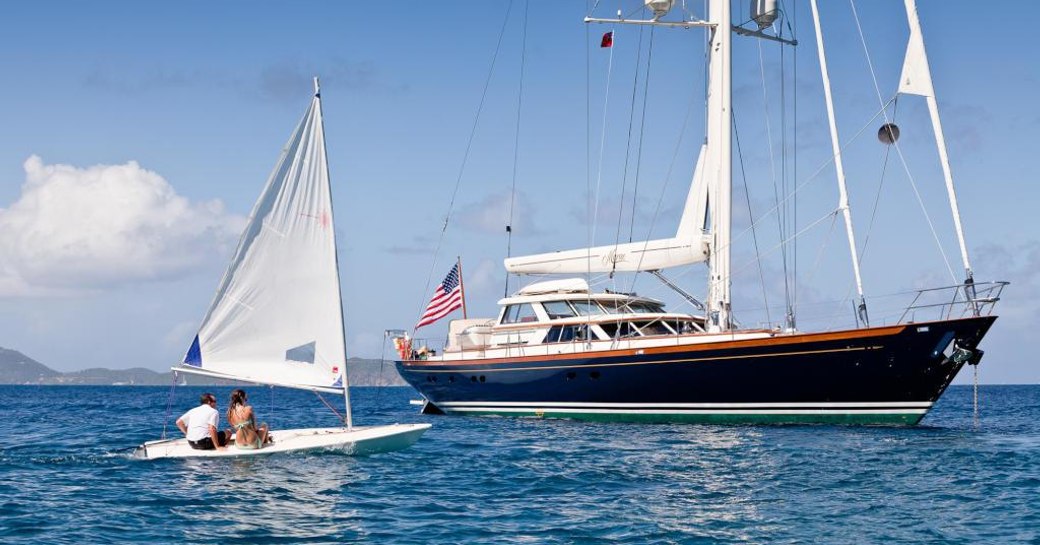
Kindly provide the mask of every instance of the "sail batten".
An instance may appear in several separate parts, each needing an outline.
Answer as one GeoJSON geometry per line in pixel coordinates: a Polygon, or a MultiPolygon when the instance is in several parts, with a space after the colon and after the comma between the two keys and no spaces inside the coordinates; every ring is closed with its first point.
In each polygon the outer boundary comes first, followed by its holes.
{"type": "Polygon", "coordinates": [[[184,361],[194,372],[258,383],[341,392],[341,375],[345,361],[343,329],[329,181],[319,96],[314,97],[307,111],[286,144],[253,210],[230,264],[184,361]]]}

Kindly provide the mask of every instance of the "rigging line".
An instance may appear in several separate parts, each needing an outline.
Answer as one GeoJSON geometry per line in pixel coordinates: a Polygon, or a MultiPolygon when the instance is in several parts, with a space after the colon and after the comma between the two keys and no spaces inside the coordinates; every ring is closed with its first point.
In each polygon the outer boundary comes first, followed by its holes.
{"type": "MultiPolygon", "coordinates": [[[[750,197],[745,168],[735,114],[731,107],[731,117],[733,121],[733,127],[734,137],[737,149],[739,163],[744,186],[746,201],[748,208],[750,218],[754,218],[750,197]]],[[[763,300],[766,310],[767,323],[772,321],[768,310],[769,306],[764,274],[759,249],[756,230],[752,227],[752,235],[756,256],[759,266],[760,283],[762,288],[763,300]]]]}
{"type": "MultiPolygon", "coordinates": [[[[913,189],[916,197],[934,238],[944,262],[954,282],[957,282],[957,278],[953,271],[948,258],[939,238],[933,223],[920,195],[913,177],[898,142],[892,142],[895,148],[913,189]]],[[[878,99],[882,106],[886,124],[890,122],[879,87],[873,65],[865,39],[856,8],[854,0],[850,0],[850,4],[856,25],[878,99]]]]}
{"type": "MultiPolygon", "coordinates": [[[[630,104],[630,113],[628,127],[625,158],[622,173],[622,181],[619,204],[619,213],[616,231],[615,242],[615,250],[620,240],[620,233],[623,220],[624,204],[629,162],[631,150],[632,132],[639,79],[639,71],[641,60],[644,27],[640,26],[636,62],[630,104]]],[[[633,198],[632,212],[634,218],[635,206],[635,201],[633,198]]],[[[644,103],[644,117],[645,115],[645,101],[644,103]]]]}
{"type": "MultiPolygon", "coordinates": [[[[832,237],[837,220],[839,210],[832,215],[832,220],[827,233],[818,251],[812,267],[808,275],[805,280],[806,285],[812,285],[812,281],[818,270],[827,247],[832,239],[832,237]]],[[[797,298],[795,300],[795,305],[799,304],[797,298]]],[[[844,298],[841,303],[844,303],[844,298]]]]}
{"type": "MultiPolygon", "coordinates": [[[[507,257],[511,257],[511,249],[512,227],[516,194],[516,186],[518,163],[519,140],[521,125],[523,86],[525,70],[527,30],[529,6],[529,1],[525,0],[524,7],[524,16],[522,22],[522,34],[519,88],[517,98],[516,122],[514,140],[514,151],[508,223],[506,227],[507,239],[507,257]]],[[[504,298],[509,295],[509,272],[506,270],[504,293],[504,298]]]]}
{"type": "Polygon", "coordinates": [[[172,381],[170,390],[168,396],[167,404],[163,421],[163,428],[161,436],[162,441],[166,439],[167,428],[172,408],[173,399],[178,377],[178,374],[175,370],[172,374],[172,381]]]}
{"type": "MultiPolygon", "coordinates": [[[[597,225],[599,197],[602,179],[603,164],[608,110],[614,51],[615,47],[611,45],[608,59],[607,82],[604,97],[604,102],[601,126],[601,132],[599,153],[596,177],[596,188],[594,196],[593,215],[590,219],[592,226],[590,248],[594,243],[597,225]]],[[[611,26],[611,32],[613,36],[616,36],[615,27],[611,26]]]]}
{"type": "MultiPolygon", "coordinates": [[[[643,243],[643,250],[637,263],[636,270],[640,268],[651,238],[652,232],[660,213],[665,193],[669,183],[687,128],[695,103],[696,95],[691,92],[691,97],[679,134],[669,165],[664,177],[664,180],[654,212],[647,230],[647,234],[643,243]]],[[[632,281],[627,291],[633,291],[637,275],[633,275],[632,281]]]]}
{"type": "MultiPolygon", "coordinates": [[[[764,66],[764,59],[761,41],[757,41],[760,65],[760,75],[762,86],[763,107],[765,114],[765,120],[770,161],[770,171],[772,179],[774,192],[774,202],[780,203],[780,194],[786,194],[786,186],[782,177],[780,182],[782,189],[778,188],[775,160],[768,99],[766,76],[764,66]]],[[[781,250],[784,284],[784,297],[788,312],[791,312],[792,298],[790,292],[787,250],[785,246],[781,250]]],[[[780,207],[778,211],[777,218],[779,234],[783,240],[788,230],[785,219],[786,213],[786,207],[780,207]]],[[[781,110],[785,105],[781,103],[781,110]]]]}
{"type": "MultiPolygon", "coordinates": [[[[859,255],[860,262],[862,265],[870,239],[877,212],[879,208],[880,198],[887,171],[887,165],[889,161],[891,153],[891,146],[885,146],[885,153],[880,178],[875,197],[870,218],[865,236],[859,255]]],[[[892,122],[895,121],[898,108],[898,94],[892,105],[893,109],[892,122]]],[[[846,295],[846,300],[850,299],[853,287],[851,284],[846,295]]]]}
{"type": "MultiPolygon", "coordinates": [[[[586,274],[586,283],[591,286],[591,249],[593,245],[593,229],[592,225],[593,209],[591,179],[591,60],[591,43],[590,26],[585,24],[586,76],[585,80],[586,84],[586,147],[585,167],[586,173],[586,213],[589,214],[590,220],[587,224],[586,229],[588,238],[586,263],[587,267],[586,274]]],[[[587,292],[587,303],[591,308],[591,287],[587,292]]],[[[591,325],[591,316],[586,322],[591,325]]],[[[596,0],[597,7],[600,0],[596,0]]],[[[588,0],[585,5],[590,5],[588,0]]]]}
{"type": "MultiPolygon", "coordinates": [[[[495,49],[484,85],[460,166],[455,185],[438,239],[423,294],[428,294],[437,263],[437,259],[449,222],[472,146],[480,117],[485,104],[490,82],[492,78],[510,16],[513,0],[509,0],[495,49]]],[[[424,311],[426,300],[421,298],[419,309],[415,317],[420,317],[424,311]]]]}
{"type": "MultiPolygon", "coordinates": [[[[775,251],[783,245],[792,239],[800,236],[811,230],[828,218],[840,212],[841,209],[835,209],[811,223],[787,239],[780,242],[762,254],[762,257],[767,256],[775,251]]],[[[752,260],[739,268],[732,274],[734,275],[749,267],[756,260],[752,260]]]]}
{"type": "MultiPolygon", "coordinates": [[[[757,220],[752,223],[751,227],[755,226],[768,216],[778,211],[779,207],[799,193],[807,185],[818,177],[834,160],[835,156],[844,152],[845,148],[853,143],[870,125],[881,114],[883,110],[877,113],[869,120],[849,139],[840,147],[838,153],[831,156],[819,166],[815,171],[793,190],[793,192],[767,211],[757,220]]],[[[750,227],[731,239],[731,244],[746,234],[750,229],[750,227]]]]}
{"type": "Polygon", "coordinates": [[[312,390],[321,402],[335,414],[338,419],[343,423],[344,419],[340,413],[330,404],[326,401],[324,397],[316,390],[312,390]]]}
{"type": "Polygon", "coordinates": [[[649,82],[654,40],[654,31],[655,27],[651,26],[646,70],[646,74],[644,78],[644,93],[640,124],[640,129],[637,158],[635,173],[635,182],[633,192],[633,207],[631,212],[630,227],[628,242],[632,242],[633,238],[634,228],[635,207],[637,202],[638,192],[641,170],[641,163],[645,129],[646,113],[648,101],[648,96],[649,82]]]}

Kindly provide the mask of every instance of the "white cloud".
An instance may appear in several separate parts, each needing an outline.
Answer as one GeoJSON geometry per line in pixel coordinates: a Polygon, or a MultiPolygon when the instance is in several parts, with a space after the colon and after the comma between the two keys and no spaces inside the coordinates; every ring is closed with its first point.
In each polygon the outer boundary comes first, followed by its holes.
{"type": "Polygon", "coordinates": [[[100,289],[128,282],[173,278],[213,259],[214,254],[224,253],[235,240],[244,224],[244,218],[227,214],[220,200],[194,203],[176,194],[172,186],[157,173],[143,169],[134,161],[119,165],[100,165],[84,168],[58,164],[47,165],[35,154],[24,162],[26,177],[20,198],[8,208],[0,209],[0,296],[62,295],[100,289]]]}

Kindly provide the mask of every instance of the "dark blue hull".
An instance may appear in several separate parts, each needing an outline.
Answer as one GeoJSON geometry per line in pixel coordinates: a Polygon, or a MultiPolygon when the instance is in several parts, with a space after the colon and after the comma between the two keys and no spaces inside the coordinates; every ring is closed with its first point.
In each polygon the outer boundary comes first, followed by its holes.
{"type": "Polygon", "coordinates": [[[982,354],[976,347],[996,317],[970,318],[828,333],[781,335],[765,339],[599,352],[590,354],[455,361],[397,361],[397,369],[406,380],[427,398],[431,412],[558,417],[619,421],[792,422],[917,423],[948,386],[964,363],[976,363],[982,354]]]}

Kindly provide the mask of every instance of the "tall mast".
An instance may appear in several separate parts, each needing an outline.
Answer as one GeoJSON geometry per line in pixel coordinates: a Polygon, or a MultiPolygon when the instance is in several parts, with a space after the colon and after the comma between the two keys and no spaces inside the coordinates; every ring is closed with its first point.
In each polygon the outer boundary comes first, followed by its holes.
{"type": "MultiPolygon", "coordinates": [[[[318,77],[313,77],[314,95],[316,102],[318,117],[321,127],[321,141],[325,164],[326,178],[329,182],[330,208],[330,216],[336,217],[332,209],[331,188],[331,177],[328,166],[327,151],[325,144],[323,116],[321,106],[320,86],[318,77]]],[[[349,392],[349,386],[346,367],[345,331],[344,334],[344,360],[340,365],[340,376],[343,387],[346,425],[347,429],[352,429],[352,413],[349,392]]],[[[337,283],[337,290],[341,320],[341,329],[345,322],[342,293],[338,256],[338,249],[335,243],[335,231],[333,227],[332,234],[337,283]]]]}
{"type": "Polygon", "coordinates": [[[709,331],[725,331],[731,328],[730,268],[731,264],[731,188],[732,172],[731,49],[731,17],[729,0],[711,0],[709,10],[709,21],[712,26],[709,54],[709,76],[707,110],[707,135],[709,196],[713,230],[709,268],[708,307],[709,331]]]}
{"type": "Polygon", "coordinates": [[[822,31],[817,4],[817,0],[811,0],[811,7],[816,31],[819,61],[824,89],[834,161],[836,170],[839,193],[839,208],[843,213],[857,290],[859,296],[858,317],[865,325],[869,325],[859,263],[858,253],[855,240],[841,153],[837,130],[822,31]]]}

